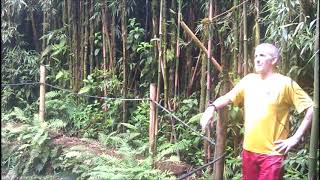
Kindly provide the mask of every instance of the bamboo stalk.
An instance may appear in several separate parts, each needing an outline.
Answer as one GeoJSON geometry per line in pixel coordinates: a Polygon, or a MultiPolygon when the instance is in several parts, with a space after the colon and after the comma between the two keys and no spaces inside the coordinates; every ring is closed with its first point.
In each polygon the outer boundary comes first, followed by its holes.
{"type": "MultiPolygon", "coordinates": [[[[233,67],[234,77],[236,77],[238,73],[238,59],[239,49],[238,42],[239,44],[238,29],[238,25],[239,27],[238,20],[238,9],[234,9],[233,14],[234,12],[234,22],[232,23],[233,25],[234,39],[233,46],[234,46],[232,54],[233,54],[233,67]]],[[[237,6],[238,2],[238,0],[234,0],[234,6],[237,6]]]]}
{"type": "MultiPolygon", "coordinates": [[[[123,61],[123,65],[122,63],[123,69],[123,98],[125,98],[127,97],[128,89],[128,72],[127,53],[126,49],[127,43],[127,19],[126,21],[127,16],[126,11],[127,11],[126,4],[126,0],[122,0],[121,3],[121,22],[122,40],[122,49],[123,57],[122,55],[123,61]]],[[[123,101],[123,123],[126,123],[128,120],[128,108],[127,101],[123,101]]]]}
{"type": "Polygon", "coordinates": [[[245,2],[243,5],[243,33],[244,33],[243,37],[243,41],[244,55],[244,75],[247,75],[248,73],[248,53],[247,40],[248,42],[247,37],[247,6],[245,2]]]}
{"type": "MultiPolygon", "coordinates": [[[[315,52],[314,73],[314,100],[315,104],[313,112],[313,118],[311,132],[309,160],[309,166],[308,179],[311,180],[316,180],[318,177],[318,171],[317,167],[320,168],[317,165],[317,151],[319,143],[319,41],[316,40],[315,45],[315,52]]],[[[319,39],[319,2],[318,0],[317,9],[317,15],[316,34],[316,39],[319,39]]]]}
{"type": "Polygon", "coordinates": [[[153,84],[150,84],[150,102],[149,104],[150,108],[150,114],[149,133],[149,143],[150,147],[149,148],[149,152],[151,153],[152,159],[152,164],[153,168],[155,165],[156,147],[156,138],[157,126],[156,107],[154,101],[156,101],[157,91],[156,93],[157,88],[155,83],[151,83],[153,84]]]}
{"type": "Polygon", "coordinates": [[[259,43],[260,45],[260,27],[259,23],[260,19],[260,4],[259,0],[255,0],[255,10],[256,14],[255,19],[255,45],[256,47],[259,43]]]}
{"type": "MultiPolygon", "coordinates": [[[[174,91],[174,95],[175,99],[177,98],[178,94],[179,76],[179,65],[180,49],[180,40],[179,42],[180,34],[180,25],[179,25],[181,21],[181,1],[183,0],[178,0],[178,21],[176,41],[176,53],[175,70],[175,74],[174,91]]],[[[174,109],[176,109],[176,102],[174,105],[174,109]]]]}
{"type": "MultiPolygon", "coordinates": [[[[209,99],[210,101],[211,97],[211,69],[210,65],[211,53],[212,40],[211,33],[211,27],[210,29],[211,24],[208,24],[208,31],[207,29],[208,35],[208,42],[207,47],[208,45],[207,54],[207,79],[206,96],[205,107],[207,104],[209,99]]],[[[211,149],[208,143],[209,142],[205,140],[203,141],[204,145],[205,156],[204,161],[205,163],[209,162],[209,161],[211,157],[211,149]]],[[[213,2],[212,0],[209,0],[209,3],[208,16],[210,23],[212,20],[213,2]]],[[[211,135],[210,132],[211,129],[209,125],[207,129],[206,127],[206,134],[208,138],[212,138],[209,136],[211,135]]]]}
{"type": "Polygon", "coordinates": [[[162,74],[163,72],[163,84],[164,102],[164,107],[167,108],[168,108],[168,82],[167,65],[167,55],[166,57],[167,51],[167,27],[166,23],[167,19],[167,12],[166,14],[167,8],[167,1],[163,1],[162,14],[163,12],[163,18],[161,23],[163,23],[162,28],[163,29],[162,34],[162,39],[163,37],[162,44],[163,44],[161,48],[163,49],[162,54],[163,54],[162,57],[163,69],[162,74]]]}
{"type": "Polygon", "coordinates": [[[163,5],[163,0],[161,0],[160,3],[160,8],[159,25],[159,35],[158,52],[158,70],[157,87],[157,102],[159,102],[160,96],[161,79],[161,72],[162,66],[161,68],[162,62],[162,39],[163,41],[162,34],[162,21],[163,5]]]}

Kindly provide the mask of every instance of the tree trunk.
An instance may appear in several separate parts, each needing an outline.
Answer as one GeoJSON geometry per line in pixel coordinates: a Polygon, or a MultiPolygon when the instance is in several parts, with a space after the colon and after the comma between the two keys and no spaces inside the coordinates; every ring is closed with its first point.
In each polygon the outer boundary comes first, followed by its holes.
{"type": "MultiPolygon", "coordinates": [[[[216,129],[216,137],[215,156],[214,160],[215,159],[223,155],[225,151],[226,139],[227,130],[228,114],[228,107],[226,107],[218,111],[219,115],[219,119],[217,120],[216,129]]],[[[228,73],[229,67],[229,63],[226,57],[225,56],[225,48],[223,45],[224,35],[220,34],[221,54],[221,64],[223,68],[224,66],[222,73],[223,73],[222,78],[222,90],[220,94],[220,96],[225,95],[229,90],[230,89],[228,73]]],[[[224,163],[225,159],[221,158],[215,163],[214,170],[214,175],[217,180],[223,179],[224,167],[224,163]]]]}
{"type": "Polygon", "coordinates": [[[74,88],[74,92],[75,90],[77,92],[80,88],[81,75],[79,70],[80,68],[80,60],[79,62],[80,56],[79,57],[80,49],[80,41],[81,43],[80,37],[79,18],[79,12],[80,2],[78,1],[74,1],[76,2],[72,2],[73,7],[74,5],[73,12],[74,16],[73,23],[73,31],[72,29],[73,35],[72,39],[73,47],[74,59],[73,66],[73,70],[75,78],[74,88]]]}
{"type": "MultiPolygon", "coordinates": [[[[183,84],[182,89],[187,89],[186,93],[185,91],[187,97],[191,95],[192,91],[192,89],[189,89],[188,84],[192,76],[192,50],[193,48],[190,43],[186,48],[185,53],[185,67],[182,69],[185,69],[185,73],[183,77],[183,84]]],[[[193,1],[190,1],[191,4],[188,9],[188,16],[189,20],[188,20],[191,31],[193,31],[194,27],[195,17],[193,5],[193,1]]],[[[192,39],[188,36],[186,37],[187,41],[190,41],[192,39]]]]}
{"type": "MultiPolygon", "coordinates": [[[[314,17],[315,13],[314,13],[316,10],[314,3],[313,2],[315,1],[309,0],[299,0],[301,7],[303,11],[302,11],[305,17],[307,16],[311,17],[308,19],[312,20],[316,17],[314,17]]],[[[318,8],[319,4],[319,3],[316,3],[318,8]]]]}
{"type": "Polygon", "coordinates": [[[36,24],[34,16],[34,12],[30,7],[29,9],[29,14],[31,21],[32,29],[33,37],[32,35],[34,46],[35,44],[35,51],[38,52],[40,51],[38,40],[38,36],[37,31],[36,24]]]}

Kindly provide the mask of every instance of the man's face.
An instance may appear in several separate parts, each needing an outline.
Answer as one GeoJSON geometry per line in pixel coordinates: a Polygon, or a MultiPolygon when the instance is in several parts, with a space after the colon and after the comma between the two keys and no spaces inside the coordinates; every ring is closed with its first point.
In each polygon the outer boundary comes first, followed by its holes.
{"type": "Polygon", "coordinates": [[[260,74],[264,74],[268,72],[271,72],[273,68],[273,64],[275,64],[274,58],[272,54],[272,52],[268,47],[262,46],[258,46],[255,51],[254,59],[255,71],[260,74]]]}

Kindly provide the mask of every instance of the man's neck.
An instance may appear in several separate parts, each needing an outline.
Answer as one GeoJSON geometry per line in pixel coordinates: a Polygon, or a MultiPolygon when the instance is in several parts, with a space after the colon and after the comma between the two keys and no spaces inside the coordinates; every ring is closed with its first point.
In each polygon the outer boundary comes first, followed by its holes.
{"type": "Polygon", "coordinates": [[[264,73],[259,73],[261,79],[264,80],[268,79],[274,75],[275,73],[272,71],[264,73]]]}

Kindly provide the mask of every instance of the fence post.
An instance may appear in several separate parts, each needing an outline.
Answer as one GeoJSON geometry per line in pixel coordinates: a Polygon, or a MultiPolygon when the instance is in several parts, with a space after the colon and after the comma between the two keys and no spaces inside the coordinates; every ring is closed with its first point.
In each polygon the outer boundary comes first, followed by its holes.
{"type": "Polygon", "coordinates": [[[46,75],[45,67],[44,65],[40,65],[40,95],[39,112],[39,117],[40,121],[44,121],[45,117],[45,73],[46,75]]]}
{"type": "Polygon", "coordinates": [[[156,101],[157,92],[157,88],[155,83],[151,83],[153,84],[150,84],[150,115],[149,134],[149,143],[150,147],[149,148],[149,152],[151,153],[152,159],[152,165],[154,168],[155,164],[156,148],[156,133],[158,128],[157,125],[156,108],[154,101],[156,101]]]}

